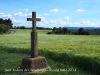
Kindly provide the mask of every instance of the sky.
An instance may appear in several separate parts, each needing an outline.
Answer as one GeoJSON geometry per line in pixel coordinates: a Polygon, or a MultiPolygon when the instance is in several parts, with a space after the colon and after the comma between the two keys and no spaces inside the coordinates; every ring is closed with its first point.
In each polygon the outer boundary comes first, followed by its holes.
{"type": "Polygon", "coordinates": [[[36,16],[37,18],[41,18],[41,21],[37,22],[36,26],[41,27],[47,27],[51,28],[56,27],[65,27],[63,26],[70,27],[100,27],[100,0],[0,0],[0,18],[6,19],[10,18],[12,20],[13,26],[19,26],[32,27],[32,22],[28,21],[27,22],[27,18],[31,18],[32,16],[32,12],[34,11],[36,12],[36,16]]]}

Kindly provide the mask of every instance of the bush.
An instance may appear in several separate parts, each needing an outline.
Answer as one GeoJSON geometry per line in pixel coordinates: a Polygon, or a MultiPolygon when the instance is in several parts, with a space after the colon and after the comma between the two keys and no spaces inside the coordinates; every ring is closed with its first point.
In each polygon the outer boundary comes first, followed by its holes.
{"type": "Polygon", "coordinates": [[[12,25],[13,25],[11,20],[10,19],[6,19],[0,18],[0,34],[6,33],[11,27],[12,29],[12,25]]]}
{"type": "Polygon", "coordinates": [[[89,32],[87,31],[83,31],[79,34],[82,35],[89,35],[89,32]]]}
{"type": "Polygon", "coordinates": [[[2,25],[4,24],[0,25],[0,34],[3,34],[4,29],[4,25],[2,25]]]}
{"type": "Polygon", "coordinates": [[[47,34],[52,34],[52,32],[47,32],[47,34]]]}
{"type": "Polygon", "coordinates": [[[91,34],[87,31],[86,31],[82,28],[81,27],[78,31],[78,34],[81,35],[89,35],[91,34]]]}
{"type": "Polygon", "coordinates": [[[6,25],[2,24],[0,24],[0,34],[6,33],[9,29],[10,27],[6,25]]]}
{"type": "Polygon", "coordinates": [[[74,35],[78,35],[78,32],[74,32],[74,35]]]}

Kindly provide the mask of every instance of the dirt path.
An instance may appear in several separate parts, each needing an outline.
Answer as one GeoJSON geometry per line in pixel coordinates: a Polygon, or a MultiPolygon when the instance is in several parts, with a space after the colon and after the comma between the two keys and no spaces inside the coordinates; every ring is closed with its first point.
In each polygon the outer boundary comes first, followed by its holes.
{"type": "Polygon", "coordinates": [[[14,34],[16,32],[13,30],[9,30],[9,34],[14,34]]]}

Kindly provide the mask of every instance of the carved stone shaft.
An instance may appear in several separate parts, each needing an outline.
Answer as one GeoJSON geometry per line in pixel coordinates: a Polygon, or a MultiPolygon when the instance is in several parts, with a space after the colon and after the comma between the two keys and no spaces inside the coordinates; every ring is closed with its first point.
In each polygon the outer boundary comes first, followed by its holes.
{"type": "Polygon", "coordinates": [[[37,32],[33,32],[32,30],[31,35],[31,56],[32,58],[37,57],[38,57],[38,44],[37,39],[38,41],[37,32]]]}

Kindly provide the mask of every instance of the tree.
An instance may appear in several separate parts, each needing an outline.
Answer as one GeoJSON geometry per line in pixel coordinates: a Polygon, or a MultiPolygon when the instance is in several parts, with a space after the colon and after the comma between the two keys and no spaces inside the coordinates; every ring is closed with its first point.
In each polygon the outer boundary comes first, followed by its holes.
{"type": "Polygon", "coordinates": [[[12,25],[13,25],[11,20],[9,19],[4,19],[0,18],[0,33],[3,34],[1,33],[6,33],[11,27],[12,29],[12,25]]]}
{"type": "Polygon", "coordinates": [[[66,34],[68,33],[68,29],[64,27],[63,29],[63,33],[66,34]]]}
{"type": "Polygon", "coordinates": [[[52,31],[54,34],[57,28],[55,26],[52,30],[52,31]]]}
{"type": "Polygon", "coordinates": [[[87,31],[86,31],[82,28],[81,27],[78,31],[78,34],[81,35],[89,35],[91,34],[87,31]]]}
{"type": "Polygon", "coordinates": [[[3,33],[5,33],[9,30],[10,26],[8,25],[4,25],[4,28],[3,33]]]}
{"type": "Polygon", "coordinates": [[[1,17],[0,19],[0,24],[3,24],[3,20],[4,21],[1,17]]]}
{"type": "Polygon", "coordinates": [[[25,29],[25,26],[20,26],[20,29],[25,29]]]}
{"type": "Polygon", "coordinates": [[[89,35],[91,34],[87,31],[83,31],[82,34],[83,35],[89,35]]]}
{"type": "Polygon", "coordinates": [[[58,29],[58,33],[61,34],[63,33],[63,30],[60,26],[58,29]]]}
{"type": "Polygon", "coordinates": [[[83,28],[79,28],[78,33],[80,36],[84,30],[83,28]]]}
{"type": "Polygon", "coordinates": [[[74,35],[78,35],[78,32],[74,32],[74,35]]]}
{"type": "Polygon", "coordinates": [[[10,18],[3,20],[1,17],[0,20],[0,24],[3,24],[9,26],[11,29],[12,27],[13,23],[12,25],[12,20],[8,19],[10,18]]]}
{"type": "Polygon", "coordinates": [[[12,24],[13,25],[11,20],[9,18],[6,22],[6,25],[9,25],[10,28],[12,28],[12,24]]]}
{"type": "Polygon", "coordinates": [[[55,34],[70,34],[71,32],[71,31],[64,27],[63,28],[61,27],[57,28],[55,26],[52,30],[52,33],[55,34]]]}
{"type": "Polygon", "coordinates": [[[4,25],[2,24],[0,24],[0,34],[3,34],[4,29],[4,25]]]}

